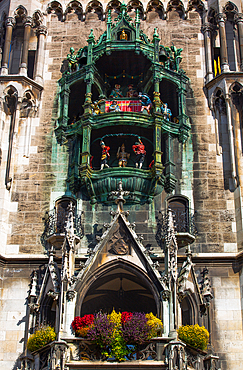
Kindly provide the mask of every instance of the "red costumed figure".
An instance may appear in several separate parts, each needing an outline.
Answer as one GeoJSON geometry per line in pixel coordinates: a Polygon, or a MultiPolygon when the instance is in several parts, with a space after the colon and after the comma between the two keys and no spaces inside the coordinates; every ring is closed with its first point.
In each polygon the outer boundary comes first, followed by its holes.
{"type": "Polygon", "coordinates": [[[139,142],[136,142],[132,147],[133,150],[136,155],[136,168],[140,168],[141,170],[145,157],[146,153],[144,144],[142,142],[140,138],[138,138],[139,142]]]}
{"type": "Polygon", "coordinates": [[[104,141],[101,141],[100,144],[102,149],[101,160],[101,170],[105,167],[109,168],[109,167],[108,163],[107,163],[110,157],[109,151],[110,149],[110,147],[105,145],[104,141]]]}

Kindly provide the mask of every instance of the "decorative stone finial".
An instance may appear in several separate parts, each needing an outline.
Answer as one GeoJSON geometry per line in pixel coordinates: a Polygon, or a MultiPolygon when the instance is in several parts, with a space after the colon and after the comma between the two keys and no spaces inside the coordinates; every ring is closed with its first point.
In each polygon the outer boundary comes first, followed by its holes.
{"type": "Polygon", "coordinates": [[[130,191],[124,191],[122,187],[122,181],[119,181],[118,186],[118,187],[117,191],[113,191],[109,194],[114,195],[118,196],[117,197],[117,200],[116,198],[115,202],[118,206],[117,212],[118,211],[123,211],[123,204],[127,201],[122,197],[125,196],[126,196],[130,194],[130,191]]]}

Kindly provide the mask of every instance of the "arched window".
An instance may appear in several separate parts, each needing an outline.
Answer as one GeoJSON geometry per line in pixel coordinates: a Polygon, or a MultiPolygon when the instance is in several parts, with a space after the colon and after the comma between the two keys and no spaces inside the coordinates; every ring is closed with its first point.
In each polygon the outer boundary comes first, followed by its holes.
{"type": "Polygon", "coordinates": [[[168,199],[168,207],[172,210],[175,217],[175,221],[177,229],[177,232],[188,232],[190,231],[189,210],[189,206],[188,199],[184,197],[180,196],[174,196],[168,199]]]}

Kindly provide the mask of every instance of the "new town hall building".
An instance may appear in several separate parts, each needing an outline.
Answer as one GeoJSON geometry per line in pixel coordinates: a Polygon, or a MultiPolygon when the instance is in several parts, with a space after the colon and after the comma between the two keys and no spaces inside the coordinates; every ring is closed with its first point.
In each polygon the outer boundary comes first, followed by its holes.
{"type": "Polygon", "coordinates": [[[243,171],[243,12],[241,1],[198,0],[142,1],[82,1],[0,0],[0,42],[1,54],[0,89],[0,290],[0,366],[2,370],[88,369],[137,368],[242,370],[243,355],[242,308],[243,209],[242,205],[243,171]],[[110,313],[114,307],[118,311],[151,312],[163,320],[163,333],[138,352],[133,360],[115,364],[100,359],[83,339],[76,339],[70,328],[74,317],[101,311],[110,313]],[[198,351],[177,339],[177,327],[193,324],[205,325],[211,335],[207,351],[198,351]],[[57,340],[31,355],[26,346],[28,337],[40,324],[49,324],[56,329],[57,340]]]}

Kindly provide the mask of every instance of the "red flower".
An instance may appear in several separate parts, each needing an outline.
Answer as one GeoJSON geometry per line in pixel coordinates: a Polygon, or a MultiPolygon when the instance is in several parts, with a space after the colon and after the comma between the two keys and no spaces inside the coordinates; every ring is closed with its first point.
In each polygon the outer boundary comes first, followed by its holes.
{"type": "Polygon", "coordinates": [[[122,312],[121,317],[121,323],[123,324],[130,320],[132,318],[133,314],[134,313],[128,312],[124,311],[126,312],[122,312]]]}
{"type": "Polygon", "coordinates": [[[76,331],[88,326],[91,326],[93,323],[94,319],[94,315],[90,314],[91,315],[85,315],[81,318],[80,316],[75,317],[71,325],[73,330],[76,332],[76,331]]]}

